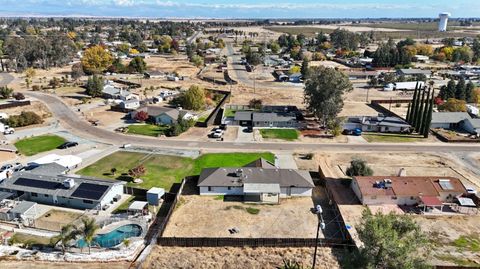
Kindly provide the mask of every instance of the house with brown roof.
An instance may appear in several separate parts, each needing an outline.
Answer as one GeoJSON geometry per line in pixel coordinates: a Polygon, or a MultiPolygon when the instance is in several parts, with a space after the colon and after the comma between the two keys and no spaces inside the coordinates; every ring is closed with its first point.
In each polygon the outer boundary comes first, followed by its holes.
{"type": "Polygon", "coordinates": [[[453,202],[455,198],[468,192],[467,191],[461,181],[456,178],[439,176],[441,177],[427,176],[423,177],[415,176],[373,176],[365,177],[359,176],[352,179],[351,187],[354,192],[363,205],[369,205],[393,204],[402,205],[420,205],[425,204],[428,206],[438,206],[446,202],[453,202]]]}
{"type": "Polygon", "coordinates": [[[278,203],[280,198],[285,198],[297,196],[311,196],[314,185],[313,181],[308,171],[289,169],[282,169],[275,167],[275,165],[263,159],[259,159],[242,167],[231,167],[207,168],[202,170],[198,182],[197,187],[199,187],[200,195],[226,195],[243,196],[244,201],[270,203],[278,203]]]}

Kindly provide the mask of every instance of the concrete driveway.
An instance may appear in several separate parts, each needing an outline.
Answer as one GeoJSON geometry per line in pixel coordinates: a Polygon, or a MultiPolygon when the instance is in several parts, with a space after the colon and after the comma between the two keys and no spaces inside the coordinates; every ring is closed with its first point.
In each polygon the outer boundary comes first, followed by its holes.
{"type": "Polygon", "coordinates": [[[252,132],[246,132],[247,128],[248,127],[239,127],[238,129],[237,138],[235,142],[241,142],[239,143],[246,142],[253,142],[255,141],[254,136],[253,130],[252,132]]]}

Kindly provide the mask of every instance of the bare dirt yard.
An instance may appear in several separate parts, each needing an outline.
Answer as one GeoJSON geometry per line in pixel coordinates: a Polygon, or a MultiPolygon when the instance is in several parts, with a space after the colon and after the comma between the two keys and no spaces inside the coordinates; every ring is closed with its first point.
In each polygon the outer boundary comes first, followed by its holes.
{"type": "Polygon", "coordinates": [[[119,262],[97,263],[81,263],[59,262],[48,262],[34,261],[34,265],[32,261],[19,261],[1,260],[0,265],[3,268],[28,269],[31,269],[33,265],[36,269],[62,269],[66,268],[73,269],[82,269],[86,268],[93,269],[126,269],[130,267],[130,263],[124,262],[119,262]]]}
{"type": "Polygon", "coordinates": [[[79,219],[81,216],[81,214],[69,211],[58,210],[52,209],[43,215],[35,221],[36,228],[56,231],[60,231],[62,226],[72,223],[79,219]]]}
{"type": "Polygon", "coordinates": [[[235,85],[232,89],[232,95],[230,99],[231,104],[239,104],[247,105],[251,99],[262,99],[263,104],[276,105],[292,105],[302,108],[306,105],[303,103],[304,97],[302,88],[282,89],[269,89],[263,88],[254,90],[254,89],[248,87],[235,85]]]}
{"type": "Polygon", "coordinates": [[[189,62],[187,58],[183,56],[173,57],[156,56],[145,59],[145,61],[149,70],[161,71],[170,73],[175,72],[180,76],[192,77],[195,76],[199,69],[189,62]]]}
{"type": "Polygon", "coordinates": [[[286,199],[282,199],[279,205],[259,205],[247,204],[240,202],[224,202],[221,197],[192,195],[190,196],[182,196],[178,206],[175,210],[169,222],[165,231],[164,236],[189,237],[229,237],[252,238],[286,238],[290,237],[295,238],[314,238],[316,234],[317,216],[310,211],[315,205],[311,198],[306,197],[286,199]],[[230,234],[229,229],[235,228],[239,229],[240,233],[230,234]]]}
{"type": "Polygon", "coordinates": [[[48,108],[44,103],[37,101],[31,101],[31,104],[27,106],[16,107],[12,108],[2,109],[2,113],[7,113],[7,115],[17,115],[24,111],[27,112],[34,112],[38,115],[45,119],[49,117],[51,117],[51,113],[48,108]]]}
{"type": "Polygon", "coordinates": [[[478,268],[480,265],[480,236],[479,238],[480,231],[478,224],[480,221],[480,216],[423,216],[415,215],[414,218],[419,224],[423,231],[427,234],[430,241],[433,246],[433,251],[431,256],[432,262],[437,265],[451,265],[472,266],[478,268]]]}
{"type": "MultiPolygon", "coordinates": [[[[230,269],[239,268],[245,269],[262,268],[277,268],[283,265],[284,260],[301,263],[306,269],[311,267],[313,256],[313,248],[193,248],[165,247],[155,246],[143,265],[142,268],[214,268],[230,269]],[[173,257],[182,257],[180,258],[171,258],[173,257]]],[[[338,258],[342,253],[338,251],[327,248],[319,248],[317,256],[317,264],[316,268],[324,268],[335,269],[340,268],[338,258]]]]}

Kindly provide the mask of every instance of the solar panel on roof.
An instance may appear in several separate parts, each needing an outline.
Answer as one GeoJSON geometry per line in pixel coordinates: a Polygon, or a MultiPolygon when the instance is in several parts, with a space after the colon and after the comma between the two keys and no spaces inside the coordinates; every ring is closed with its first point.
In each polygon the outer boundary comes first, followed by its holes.
{"type": "Polygon", "coordinates": [[[38,188],[47,189],[53,190],[62,187],[62,184],[58,182],[46,181],[33,179],[27,178],[19,178],[12,184],[16,185],[30,187],[38,188]]]}
{"type": "Polygon", "coordinates": [[[71,196],[74,197],[93,200],[98,200],[101,198],[108,188],[108,186],[89,183],[81,183],[77,189],[75,190],[71,196]]]}
{"type": "Polygon", "coordinates": [[[452,190],[454,189],[450,181],[451,180],[440,179],[439,182],[439,184],[443,190],[452,190]]]}

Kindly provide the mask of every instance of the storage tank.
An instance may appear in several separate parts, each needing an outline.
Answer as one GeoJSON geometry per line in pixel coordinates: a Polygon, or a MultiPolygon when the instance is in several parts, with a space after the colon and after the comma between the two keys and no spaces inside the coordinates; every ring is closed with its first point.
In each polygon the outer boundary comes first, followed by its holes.
{"type": "Polygon", "coordinates": [[[440,32],[444,32],[447,31],[448,18],[452,15],[451,14],[447,12],[443,12],[439,14],[439,22],[438,29],[440,32]]]}

